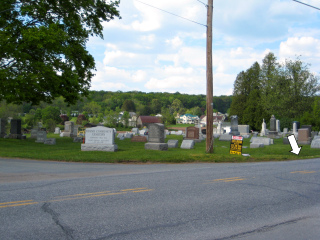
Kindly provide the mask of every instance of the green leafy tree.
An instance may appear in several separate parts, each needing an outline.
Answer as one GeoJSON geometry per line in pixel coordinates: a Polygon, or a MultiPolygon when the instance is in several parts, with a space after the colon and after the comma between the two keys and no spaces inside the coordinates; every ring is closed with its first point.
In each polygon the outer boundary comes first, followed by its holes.
{"type": "Polygon", "coordinates": [[[19,103],[30,102],[37,105],[40,101],[51,102],[55,97],[64,96],[66,103],[75,104],[81,95],[88,95],[91,79],[95,75],[91,72],[95,69],[94,59],[88,52],[85,47],[90,35],[103,37],[103,30],[102,21],[109,21],[119,16],[118,7],[120,1],[114,0],[107,1],[101,0],[86,0],[68,1],[60,0],[56,1],[50,0],[2,0],[0,6],[0,100],[5,99],[9,102],[19,103]]]}
{"type": "Polygon", "coordinates": [[[126,128],[129,124],[129,119],[130,117],[129,112],[125,111],[122,116],[122,120],[124,124],[124,125],[126,128]]]}
{"type": "Polygon", "coordinates": [[[122,106],[122,110],[130,112],[135,112],[136,110],[135,104],[134,101],[128,99],[126,100],[125,100],[122,106]]]}
{"type": "Polygon", "coordinates": [[[44,124],[48,124],[46,123],[50,120],[52,120],[57,124],[61,122],[60,113],[59,109],[56,107],[49,106],[42,110],[42,120],[44,124]]]}
{"type": "Polygon", "coordinates": [[[154,114],[157,114],[161,112],[161,106],[162,108],[161,103],[158,99],[152,99],[151,105],[151,109],[154,114]]]}
{"type": "Polygon", "coordinates": [[[83,107],[83,110],[87,112],[89,114],[97,115],[101,110],[101,106],[97,103],[93,101],[88,103],[83,107]]]}

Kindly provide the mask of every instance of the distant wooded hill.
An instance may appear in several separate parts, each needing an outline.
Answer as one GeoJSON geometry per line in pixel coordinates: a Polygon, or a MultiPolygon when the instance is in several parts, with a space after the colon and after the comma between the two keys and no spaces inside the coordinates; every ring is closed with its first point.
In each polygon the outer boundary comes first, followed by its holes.
{"type": "MultiPolygon", "coordinates": [[[[183,94],[178,92],[174,93],[164,93],[154,92],[148,93],[136,91],[124,92],[119,91],[115,92],[103,91],[91,91],[88,99],[85,99],[84,104],[93,101],[99,104],[103,108],[108,108],[111,110],[116,110],[116,108],[123,109],[124,105],[130,100],[134,102],[135,109],[142,114],[147,114],[160,113],[162,108],[168,108],[172,107],[183,108],[186,110],[192,109],[198,107],[204,112],[206,108],[206,95],[195,95],[183,94]],[[174,106],[180,104],[179,101],[181,102],[182,106],[174,106]]],[[[232,96],[213,96],[213,106],[215,110],[226,114],[231,105],[232,100],[232,96]]]]}

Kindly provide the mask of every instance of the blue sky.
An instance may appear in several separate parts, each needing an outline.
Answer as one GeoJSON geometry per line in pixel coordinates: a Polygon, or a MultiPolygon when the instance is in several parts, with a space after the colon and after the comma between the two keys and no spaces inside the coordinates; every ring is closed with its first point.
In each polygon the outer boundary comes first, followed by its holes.
{"type": "MultiPolygon", "coordinates": [[[[104,29],[104,40],[95,37],[90,39],[87,45],[88,51],[95,57],[97,70],[91,84],[91,90],[120,91],[167,92],[177,92],[191,94],[206,94],[206,27],[176,17],[150,7],[135,0],[121,0],[119,10],[122,18],[103,23],[104,29]]],[[[260,63],[266,54],[271,51],[276,55],[279,61],[287,59],[296,59],[297,55],[306,63],[311,63],[310,70],[318,76],[320,71],[320,11],[300,4],[291,0],[214,0],[213,21],[213,92],[215,96],[226,95],[232,95],[233,83],[238,73],[249,68],[256,61],[260,63]]],[[[205,25],[207,12],[205,6],[196,0],[141,0],[141,1],[205,25]]],[[[320,0],[300,0],[306,3],[320,8],[320,0]]]]}

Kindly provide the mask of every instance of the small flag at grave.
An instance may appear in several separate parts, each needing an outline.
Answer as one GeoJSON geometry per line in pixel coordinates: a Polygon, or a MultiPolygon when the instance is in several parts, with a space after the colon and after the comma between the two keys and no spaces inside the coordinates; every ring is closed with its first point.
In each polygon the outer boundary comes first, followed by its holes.
{"type": "Polygon", "coordinates": [[[242,153],[242,147],[243,141],[243,137],[237,136],[232,136],[230,147],[230,154],[236,154],[241,155],[242,153]]]}

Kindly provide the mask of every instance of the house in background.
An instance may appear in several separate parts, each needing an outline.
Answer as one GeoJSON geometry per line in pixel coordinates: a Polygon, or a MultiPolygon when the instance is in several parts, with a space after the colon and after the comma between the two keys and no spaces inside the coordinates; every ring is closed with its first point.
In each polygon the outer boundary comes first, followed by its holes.
{"type": "Polygon", "coordinates": [[[160,118],[159,118],[155,116],[139,116],[137,120],[137,127],[139,128],[143,128],[144,126],[148,127],[149,124],[154,123],[161,123],[161,122],[160,118]]]}
{"type": "Polygon", "coordinates": [[[177,119],[177,123],[184,124],[194,124],[194,123],[199,121],[200,119],[199,117],[191,114],[184,114],[186,115],[182,115],[178,118],[177,119]]]}
{"type": "MultiPolygon", "coordinates": [[[[226,115],[219,112],[217,113],[213,113],[213,124],[217,125],[220,121],[222,123],[226,119],[226,115]]],[[[202,117],[201,115],[200,125],[201,123],[204,127],[206,124],[207,117],[204,114],[202,117]]]]}

